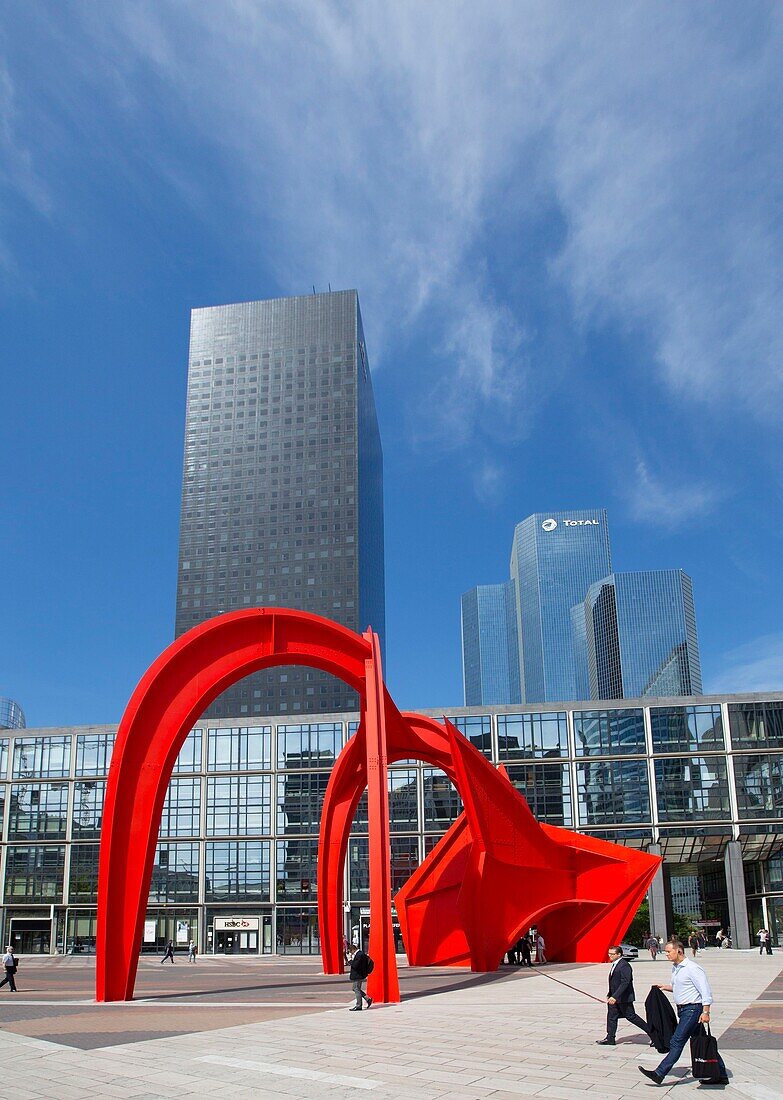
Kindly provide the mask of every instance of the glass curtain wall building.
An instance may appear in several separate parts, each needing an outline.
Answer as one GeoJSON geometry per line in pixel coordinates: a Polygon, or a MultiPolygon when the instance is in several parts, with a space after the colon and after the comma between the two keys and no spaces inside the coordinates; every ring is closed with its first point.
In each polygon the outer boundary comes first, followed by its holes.
{"type": "Polygon", "coordinates": [[[465,706],[520,703],[521,699],[519,681],[519,654],[517,630],[515,586],[513,580],[504,584],[477,586],[463,595],[461,601],[461,631],[465,706]]]}
{"type": "Polygon", "coordinates": [[[516,526],[510,564],[511,576],[517,591],[517,623],[519,640],[521,698],[526,702],[551,702],[577,698],[579,684],[571,609],[584,599],[589,587],[611,572],[610,544],[606,511],[599,509],[592,511],[536,513],[516,526]]]}
{"type": "MultiPolygon", "coordinates": [[[[462,708],[445,713],[491,762],[503,765],[539,820],[662,854],[665,861],[656,903],[665,911],[654,931],[667,935],[677,915],[699,923],[708,931],[731,925],[737,947],[766,925],[783,946],[783,693],[763,695],[657,699],[462,708]]],[[[261,721],[200,719],[177,758],[162,815],[142,950],[155,953],[170,937],[180,947],[195,938],[202,952],[307,954],[319,951],[316,898],[318,833],[324,796],[334,759],[356,729],[356,714],[332,713],[294,722],[286,715],[261,721]]],[[[7,730],[0,737],[0,933],[21,952],[89,951],[94,948],[99,843],[106,779],[117,727],[7,730]]],[[[393,891],[399,888],[461,812],[460,798],[442,771],[411,760],[389,768],[389,791],[393,891]]],[[[354,940],[366,936],[369,892],[367,796],[359,803],[349,842],[345,888],[347,935],[354,940]]],[[[444,708],[426,712],[442,718],[444,708]]]]}
{"type": "MultiPolygon", "coordinates": [[[[384,643],[385,622],[382,452],[358,296],[353,290],[192,310],[176,614],[176,636],[223,611],[260,606],[283,606],[318,613],[360,632],[371,625],[384,643]]],[[[354,709],[356,694],[338,680],[313,670],[283,668],[259,673],[233,686],[212,705],[207,714],[250,716],[354,709]]]]}
{"type": "MultiPolygon", "coordinates": [[[[651,696],[699,695],[702,690],[700,659],[691,579],[680,569],[611,574],[589,588],[583,609],[574,608],[573,622],[584,629],[590,696],[595,699],[629,698],[651,696]]],[[[581,644],[581,636],[575,632],[575,648],[581,644]]]]}
{"type": "Polygon", "coordinates": [[[26,724],[24,713],[18,703],[8,697],[0,696],[0,729],[15,729],[24,728],[26,724]]]}

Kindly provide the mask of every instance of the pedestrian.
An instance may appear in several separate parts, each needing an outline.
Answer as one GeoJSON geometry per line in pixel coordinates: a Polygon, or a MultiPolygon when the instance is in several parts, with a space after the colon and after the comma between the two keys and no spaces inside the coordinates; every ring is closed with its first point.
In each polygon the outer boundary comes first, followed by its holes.
{"type": "Polygon", "coordinates": [[[722,947],[722,944],[725,937],[725,931],[721,928],[716,934],[715,938],[718,948],[722,947]]]}
{"type": "Polygon", "coordinates": [[[196,964],[197,947],[195,942],[191,939],[188,945],[188,961],[196,964]]]}
{"type": "Polygon", "coordinates": [[[692,932],[688,939],[688,943],[691,949],[694,960],[697,956],[698,950],[700,945],[698,935],[694,932],[692,932]]]}
{"type": "Polygon", "coordinates": [[[765,950],[768,955],[772,955],[771,933],[765,928],[761,928],[758,933],[759,945],[759,954],[762,955],[765,950]]]}
{"type": "Polygon", "coordinates": [[[646,1022],[634,1010],[635,991],[633,985],[633,974],[631,965],[622,955],[622,948],[618,945],[614,945],[609,948],[608,955],[611,963],[608,982],[606,1038],[595,1042],[599,1045],[616,1045],[616,1035],[618,1022],[621,1017],[638,1027],[649,1036],[650,1032],[646,1022]]]}
{"type": "Polygon", "coordinates": [[[342,942],[343,948],[343,958],[345,964],[349,963],[350,959],[349,943],[345,934],[344,933],[342,942]]]}
{"type": "Polygon", "coordinates": [[[532,968],[530,940],[527,936],[522,936],[517,942],[516,947],[518,963],[523,966],[532,968]]]}
{"type": "Polygon", "coordinates": [[[375,966],[372,960],[361,948],[357,948],[351,960],[350,979],[355,996],[355,1005],[348,1011],[362,1011],[364,1001],[369,1009],[374,1001],[363,992],[362,985],[375,966]]]}
{"type": "Polygon", "coordinates": [[[646,941],[645,945],[649,950],[652,960],[655,961],[659,950],[659,943],[657,938],[651,934],[646,941]]]}
{"type": "Polygon", "coordinates": [[[174,948],[173,941],[170,939],[167,944],[164,955],[161,961],[161,965],[165,962],[167,958],[170,959],[171,963],[174,964],[174,948]]]}
{"type": "MultiPolygon", "coordinates": [[[[672,964],[671,985],[656,983],[657,988],[673,993],[679,1020],[671,1039],[669,1051],[654,1071],[638,1066],[641,1073],[658,1085],[662,1084],[666,1076],[678,1061],[687,1042],[696,1031],[700,1023],[709,1025],[713,999],[706,973],[700,965],[686,958],[684,946],[680,940],[672,939],[665,944],[666,956],[672,964]]],[[[729,1079],[722,1058],[718,1055],[721,1074],[720,1083],[727,1084],[729,1079]]]]}
{"type": "Polygon", "coordinates": [[[6,976],[0,983],[0,987],[8,983],[11,992],[17,992],[15,976],[18,967],[18,963],[14,955],[12,947],[8,944],[3,960],[6,976]]]}
{"type": "Polygon", "coordinates": [[[541,933],[537,932],[536,943],[537,961],[544,965],[547,961],[545,953],[545,941],[541,933]]]}

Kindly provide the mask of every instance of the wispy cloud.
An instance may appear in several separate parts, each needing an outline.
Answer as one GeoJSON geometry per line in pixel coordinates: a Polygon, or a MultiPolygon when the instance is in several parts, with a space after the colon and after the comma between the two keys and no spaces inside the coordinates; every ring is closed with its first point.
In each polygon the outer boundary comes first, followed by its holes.
{"type": "Polygon", "coordinates": [[[626,497],[633,518],[640,522],[656,524],[674,528],[693,522],[712,511],[723,495],[717,487],[704,483],[684,484],[666,480],[652,473],[646,461],[640,458],[636,461],[635,478],[626,483],[626,497]]]}
{"type": "Polygon", "coordinates": [[[726,653],[721,660],[717,671],[710,677],[706,687],[708,693],[782,691],[783,687],[783,634],[777,633],[760,637],[726,653]]]}
{"type": "Polygon", "coordinates": [[[7,242],[5,231],[6,206],[9,196],[18,197],[45,215],[49,209],[49,197],[47,191],[35,170],[29,150],[19,134],[14,85],[7,69],[0,56],[0,267],[8,272],[17,272],[17,266],[12,251],[7,242]]]}
{"type": "MultiPolygon", "coordinates": [[[[492,253],[497,241],[511,241],[521,264],[527,251],[522,211],[541,200],[557,207],[566,227],[565,240],[552,247],[547,277],[566,289],[581,323],[609,318],[644,336],[659,365],[657,383],[694,402],[740,408],[763,421],[778,416],[783,404],[783,232],[779,219],[783,173],[783,83],[779,63],[783,38],[783,10],[775,5],[692,4],[669,8],[643,3],[583,7],[541,0],[480,5],[435,1],[422,5],[299,0],[279,7],[249,1],[182,6],[141,0],[131,5],[80,5],[90,69],[143,132],[152,111],[211,145],[224,164],[226,197],[241,204],[282,286],[361,286],[377,366],[389,330],[428,321],[434,347],[442,349],[441,374],[423,386],[444,442],[458,425],[463,443],[488,410],[515,409],[509,420],[523,430],[530,417],[529,373],[518,309],[492,281],[492,253]]],[[[144,148],[168,181],[187,180],[187,201],[192,203],[198,183],[166,146],[144,148]]]]}

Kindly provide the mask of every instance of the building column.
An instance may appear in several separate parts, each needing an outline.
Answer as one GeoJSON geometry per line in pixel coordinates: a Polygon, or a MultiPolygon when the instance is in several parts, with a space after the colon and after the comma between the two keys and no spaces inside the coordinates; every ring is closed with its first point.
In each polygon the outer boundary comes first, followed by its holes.
{"type": "Polygon", "coordinates": [[[742,950],[751,948],[749,932],[748,916],[741,848],[739,842],[732,840],[727,843],[724,858],[728,902],[733,947],[742,950]]]}
{"type": "MultiPolygon", "coordinates": [[[[667,914],[664,878],[664,865],[661,863],[649,887],[647,896],[649,907],[650,932],[656,937],[661,936],[666,940],[668,935],[667,914]]],[[[661,856],[661,846],[657,844],[650,844],[647,850],[650,855],[661,856]]]]}

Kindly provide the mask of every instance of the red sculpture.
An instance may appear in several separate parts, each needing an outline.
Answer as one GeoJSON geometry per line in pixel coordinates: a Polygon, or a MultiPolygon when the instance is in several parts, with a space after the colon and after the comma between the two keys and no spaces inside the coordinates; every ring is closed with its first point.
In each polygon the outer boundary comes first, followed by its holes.
{"type": "Polygon", "coordinates": [[[545,935],[550,959],[603,961],[608,945],[620,939],[661,860],[564,830],[539,825],[502,770],[496,770],[452,725],[397,710],[383,682],[377,635],[368,630],[363,637],[318,616],[286,609],[250,609],[221,615],[192,629],[169,646],[141,679],[120,722],[106,789],[99,870],[96,993],[98,1001],[132,999],[161,812],[174,762],[186,736],[206,707],[230,684],[255,671],[277,665],[305,664],[346,680],[360,695],[361,724],[335,763],[326,794],[320,829],[318,891],[322,954],[325,973],[342,973],[343,877],[350,826],[364,788],[368,788],[370,885],[370,953],[377,963],[368,981],[368,994],[380,1003],[400,1000],[392,922],[387,764],[415,756],[443,770],[461,793],[465,811],[396,896],[400,924],[411,963],[469,965],[475,970],[494,970],[522,930],[536,922],[545,935]]]}

